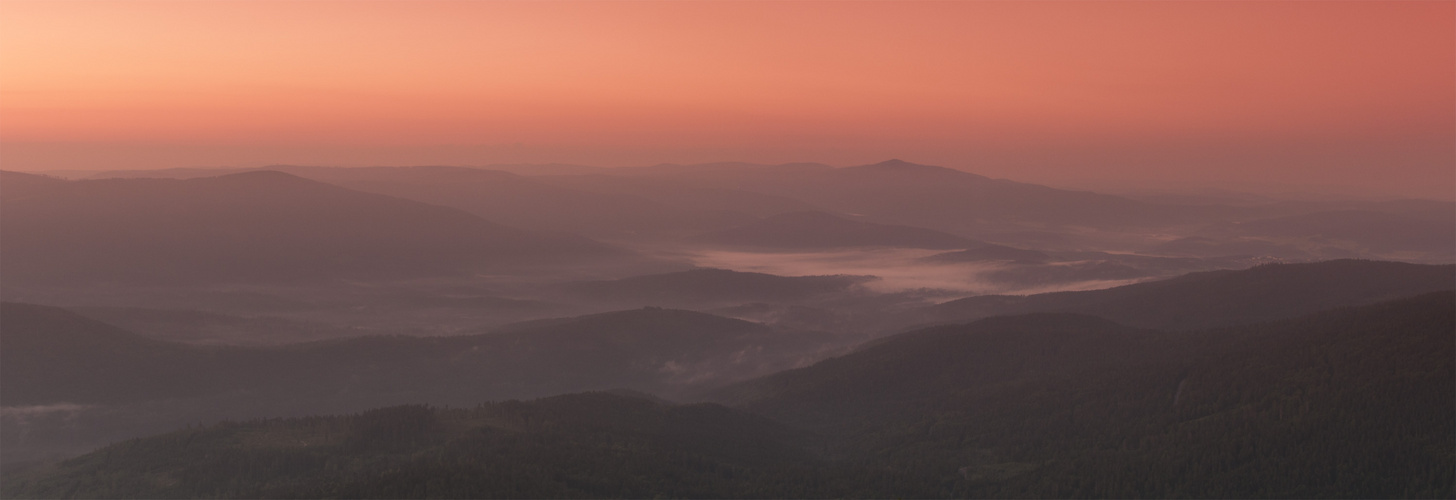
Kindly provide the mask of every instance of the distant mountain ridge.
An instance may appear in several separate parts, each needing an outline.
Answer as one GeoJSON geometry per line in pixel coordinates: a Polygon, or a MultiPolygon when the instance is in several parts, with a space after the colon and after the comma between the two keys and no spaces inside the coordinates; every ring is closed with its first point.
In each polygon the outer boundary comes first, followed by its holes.
{"type": "Polygon", "coordinates": [[[458,210],[342,188],[278,172],[259,171],[187,180],[157,179],[121,179],[61,181],[12,172],[0,173],[0,256],[11,283],[155,283],[266,282],[355,278],[400,278],[447,275],[531,265],[572,265],[634,258],[625,251],[579,237],[540,234],[498,225],[458,210]]]}
{"type": "Polygon", "coordinates": [[[691,186],[710,186],[748,191],[800,200],[833,211],[862,214],[872,222],[923,227],[966,236],[1033,226],[1095,225],[1109,227],[1132,227],[1189,222],[1221,209],[1215,208],[1162,206],[1109,195],[1057,189],[1044,186],[990,178],[963,171],[896,160],[891,160],[874,164],[836,168],[814,164],[796,165],[773,168],[765,166],[734,168],[659,168],[634,174],[672,180],[691,186]]]}
{"type": "MultiPolygon", "coordinates": [[[[660,243],[750,224],[767,216],[806,211],[854,214],[864,222],[919,227],[990,242],[1045,251],[1134,251],[1207,258],[1243,256],[1312,261],[1356,257],[1431,263],[1456,263],[1456,203],[1424,200],[1307,202],[1264,199],[1254,204],[1229,199],[1225,205],[1194,197],[1127,197],[995,179],[962,170],[891,160],[874,164],[842,167],[811,163],[768,165],[729,162],[707,164],[609,168],[562,165],[496,165],[477,168],[440,166],[339,168],[296,166],[267,167],[346,187],[458,208],[506,225],[571,232],[612,240],[660,243]]],[[[171,169],[155,171],[100,172],[96,176],[194,177],[231,171],[227,169],[171,169]]]]}

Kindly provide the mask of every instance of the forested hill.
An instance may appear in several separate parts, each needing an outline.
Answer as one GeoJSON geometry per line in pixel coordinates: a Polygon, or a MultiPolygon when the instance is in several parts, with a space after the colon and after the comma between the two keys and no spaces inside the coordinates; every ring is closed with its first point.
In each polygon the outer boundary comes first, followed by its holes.
{"type": "Polygon", "coordinates": [[[983,295],[948,302],[917,311],[903,320],[910,323],[941,323],[974,320],[993,316],[1039,312],[1064,312],[1094,315],[1132,326],[1176,330],[1210,328],[1255,323],[1309,314],[1336,307],[1367,304],[1452,288],[1456,283],[1456,265],[1431,265],[1347,259],[1311,263],[1262,265],[1243,270],[1227,270],[1193,273],[1175,278],[1092,291],[1060,292],[1021,296],[983,295]]]}
{"type": "Polygon", "coordinates": [[[801,360],[843,342],[831,333],[776,330],[763,325],[696,312],[648,308],[527,324],[492,333],[453,337],[367,337],[270,347],[195,346],[153,340],[55,307],[0,302],[5,323],[0,342],[0,402],[7,406],[58,404],[112,404],[195,399],[254,401],[264,415],[267,405],[298,399],[312,409],[330,401],[357,409],[408,402],[460,403],[623,387],[665,393],[695,385],[740,380],[803,364],[801,360]]]}
{"type": "Polygon", "coordinates": [[[529,498],[652,497],[664,494],[682,497],[767,497],[798,491],[808,495],[819,485],[798,481],[818,463],[801,447],[807,436],[762,418],[710,404],[671,406],[639,398],[602,393],[585,393],[524,402],[510,401],[463,409],[399,406],[349,416],[267,420],[222,424],[120,443],[66,462],[47,472],[10,479],[2,485],[5,497],[154,498],[425,498],[529,498]]]}
{"type": "Polygon", "coordinates": [[[9,497],[370,497],[649,497],[1205,497],[1451,498],[1456,488],[1456,295],[1449,291],[1250,326],[1195,332],[1169,333],[1128,328],[1098,318],[1067,314],[1006,317],[897,335],[844,356],[730,387],[715,396],[736,409],[713,405],[678,406],[600,394],[492,404],[464,411],[405,407],[353,416],[226,424],[128,442],[5,480],[3,493],[9,497]]]}
{"type": "Polygon", "coordinates": [[[888,464],[914,463],[924,482],[959,474],[983,478],[925,495],[1100,497],[1328,497],[1451,496],[1456,471],[1456,293],[1448,291],[1263,324],[1199,332],[1169,333],[1129,329],[1086,315],[1038,315],[993,318],[970,324],[938,327],[895,336],[845,356],[730,387],[715,398],[799,427],[814,428],[834,435],[848,456],[871,456],[888,464]]]}

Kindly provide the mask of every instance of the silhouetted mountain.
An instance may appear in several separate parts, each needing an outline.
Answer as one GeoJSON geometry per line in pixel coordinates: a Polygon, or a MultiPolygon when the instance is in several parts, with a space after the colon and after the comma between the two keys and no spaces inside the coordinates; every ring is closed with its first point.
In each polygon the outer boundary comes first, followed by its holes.
{"type": "MultiPolygon", "coordinates": [[[[568,232],[620,239],[651,239],[692,234],[749,223],[759,217],[814,208],[802,202],[763,194],[719,188],[687,186],[620,174],[625,171],[643,171],[635,168],[613,169],[559,165],[496,165],[486,168],[438,166],[349,168],[279,165],[266,168],[353,189],[462,209],[485,219],[517,227],[568,232]]],[[[116,171],[97,174],[97,178],[190,178],[240,172],[247,169],[165,169],[142,171],[116,171]]]]}
{"type": "MultiPolygon", "coordinates": [[[[459,208],[491,220],[515,226],[573,232],[625,241],[659,241],[751,223],[754,218],[801,211],[855,213],[868,222],[922,227],[1009,245],[1049,250],[1126,250],[1148,248],[1157,241],[1150,229],[1182,238],[1197,237],[1156,249],[1167,255],[1214,257],[1245,255],[1293,259],[1362,257],[1440,263],[1452,262],[1456,240],[1456,204],[1418,200],[1298,202],[1234,200],[1214,205],[1207,199],[1164,197],[1165,203],[988,178],[963,171],[893,160],[870,165],[839,168],[813,163],[774,165],[727,163],[619,168],[599,168],[562,165],[500,165],[504,171],[457,167],[398,167],[336,168],[293,166],[268,167],[351,188],[459,208]]],[[[155,171],[119,171],[97,175],[191,177],[229,172],[237,169],[171,169],[155,171]]]]}
{"type": "Polygon", "coordinates": [[[951,169],[892,160],[871,165],[837,168],[814,164],[767,166],[675,166],[621,173],[691,186],[740,190],[794,199],[828,210],[863,215],[867,221],[923,227],[965,235],[977,235],[992,232],[1063,226],[1086,226],[1118,228],[1190,223],[1228,212],[1224,207],[1193,207],[1149,204],[1115,196],[1056,189],[1043,186],[989,178],[951,169]]]}
{"type": "Polygon", "coordinates": [[[747,225],[704,234],[691,239],[695,242],[723,246],[781,250],[821,250],[856,247],[892,247],[942,249],[971,247],[978,242],[943,232],[914,227],[853,221],[822,212],[795,212],[777,215],[747,225]]]}
{"type": "Polygon", "coordinates": [[[848,290],[859,284],[875,279],[869,276],[832,275],[828,276],[779,276],[761,273],[742,272],[720,269],[695,269],[687,271],[631,277],[616,280],[576,282],[560,285],[555,289],[569,297],[601,303],[631,306],[706,307],[741,304],[748,302],[774,302],[799,301],[848,290]]]}
{"type": "Polygon", "coordinates": [[[1268,264],[1240,271],[1215,271],[1194,273],[1171,279],[1092,291],[1051,293],[1022,296],[989,295],[965,298],[927,308],[908,320],[925,323],[963,321],[993,316],[1034,312],[1065,312],[1095,315],[1133,326],[1167,329],[1192,329],[1243,324],[1289,317],[1335,307],[1367,304],[1399,297],[1452,288],[1456,280],[1456,267],[1356,260],[1339,260],[1307,264],[1268,264]]]}
{"type": "Polygon", "coordinates": [[[350,188],[461,209],[489,220],[517,227],[621,238],[631,236],[681,234],[737,225],[754,219],[750,214],[665,203],[632,193],[605,192],[601,189],[582,189],[505,172],[461,167],[387,167],[351,168],[296,167],[277,167],[299,176],[350,188]]]}
{"type": "Polygon", "coordinates": [[[939,263],[974,262],[993,261],[1008,261],[1020,264],[1040,264],[1051,260],[1050,256],[1042,252],[993,244],[965,250],[938,254],[922,258],[922,262],[939,263]]]}
{"type": "Polygon", "coordinates": [[[268,282],[347,278],[393,278],[450,275],[528,265],[573,266],[626,258],[626,252],[575,236],[550,236],[499,226],[458,210],[345,189],[276,172],[262,171],[187,180],[155,179],[119,179],[55,182],[7,171],[0,183],[0,226],[5,231],[0,246],[7,284],[160,283],[268,282]]]}
{"type": "Polygon", "coordinates": [[[600,172],[592,175],[565,175],[532,177],[540,182],[584,191],[631,196],[652,201],[678,210],[748,214],[758,218],[792,212],[813,211],[816,207],[794,199],[720,187],[694,187],[651,176],[635,175],[623,175],[627,172],[639,174],[648,169],[624,169],[611,169],[608,174],[600,172]]]}

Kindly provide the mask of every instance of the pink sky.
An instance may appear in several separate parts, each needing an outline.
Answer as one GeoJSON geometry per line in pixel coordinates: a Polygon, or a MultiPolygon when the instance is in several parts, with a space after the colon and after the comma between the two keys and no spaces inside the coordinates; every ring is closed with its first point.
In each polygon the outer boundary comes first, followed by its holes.
{"type": "Polygon", "coordinates": [[[377,165],[561,162],[603,166],[714,161],[864,163],[897,158],[1025,181],[1084,186],[1246,186],[1273,184],[1440,198],[1456,197],[1456,2],[388,2],[51,2],[2,1],[0,5],[0,168],[25,170],[284,164],[377,165]]]}

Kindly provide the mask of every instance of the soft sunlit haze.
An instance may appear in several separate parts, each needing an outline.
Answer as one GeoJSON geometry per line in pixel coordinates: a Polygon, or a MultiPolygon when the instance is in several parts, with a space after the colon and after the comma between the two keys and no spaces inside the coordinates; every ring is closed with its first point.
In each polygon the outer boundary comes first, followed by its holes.
{"type": "Polygon", "coordinates": [[[0,498],[1456,498],[1456,1],[728,1],[0,0],[0,498]]]}
{"type": "Polygon", "coordinates": [[[809,161],[848,166],[898,158],[1027,182],[1105,190],[1208,187],[1450,199],[1456,186],[1456,6],[1447,2],[107,2],[4,0],[0,5],[0,157],[5,169],[31,171],[287,164],[366,165],[561,163],[613,166],[730,161],[774,163],[809,161]]]}

